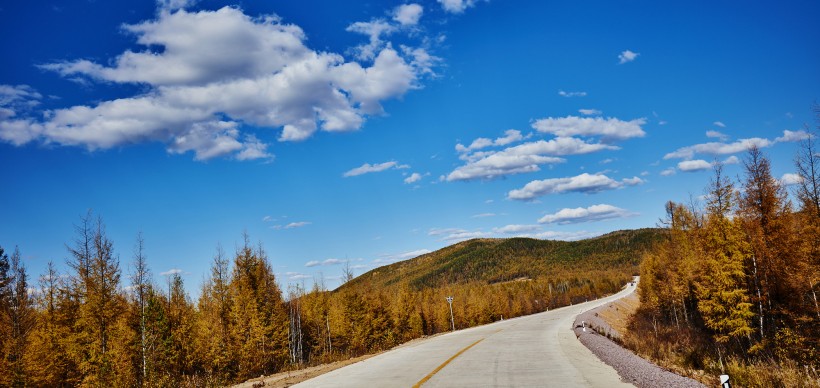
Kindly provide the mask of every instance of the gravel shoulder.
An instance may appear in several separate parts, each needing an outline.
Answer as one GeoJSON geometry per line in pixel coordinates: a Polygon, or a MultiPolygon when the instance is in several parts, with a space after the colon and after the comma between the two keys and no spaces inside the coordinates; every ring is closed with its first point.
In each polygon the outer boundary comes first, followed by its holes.
{"type": "Polygon", "coordinates": [[[638,356],[614,342],[610,338],[620,339],[622,332],[625,328],[625,314],[613,314],[613,309],[630,308],[625,304],[634,303],[627,298],[638,298],[634,293],[622,301],[610,303],[588,311],[577,316],[573,325],[575,333],[579,340],[602,361],[616,370],[623,380],[640,388],[659,387],[707,387],[701,383],[690,378],[684,377],[664,369],[638,356]],[[615,327],[602,317],[611,318],[615,327]]]}

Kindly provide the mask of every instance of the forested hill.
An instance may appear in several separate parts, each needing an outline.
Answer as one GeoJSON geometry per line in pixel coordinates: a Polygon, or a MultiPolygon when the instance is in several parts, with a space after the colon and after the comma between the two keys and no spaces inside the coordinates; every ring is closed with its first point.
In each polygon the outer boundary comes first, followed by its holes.
{"type": "Polygon", "coordinates": [[[627,270],[637,275],[639,262],[643,252],[662,239],[665,230],[645,227],[645,229],[616,231],[599,237],[578,241],[555,241],[526,238],[492,239],[474,239],[458,243],[412,259],[377,268],[353,279],[339,289],[358,289],[363,287],[388,288],[409,286],[417,290],[424,288],[475,282],[483,282],[490,284],[521,279],[531,279],[554,276],[560,273],[586,271],[627,270]]]}

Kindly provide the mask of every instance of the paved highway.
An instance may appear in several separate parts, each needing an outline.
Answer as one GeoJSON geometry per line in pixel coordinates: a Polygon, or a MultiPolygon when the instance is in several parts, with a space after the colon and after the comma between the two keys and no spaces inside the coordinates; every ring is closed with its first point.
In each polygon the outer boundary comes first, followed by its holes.
{"type": "Polygon", "coordinates": [[[361,362],[344,367],[299,384],[294,387],[593,387],[632,387],[621,381],[615,370],[602,362],[576,339],[571,327],[575,317],[582,312],[625,296],[634,291],[635,286],[629,286],[617,294],[585,303],[454,332],[410,343],[361,362]]]}

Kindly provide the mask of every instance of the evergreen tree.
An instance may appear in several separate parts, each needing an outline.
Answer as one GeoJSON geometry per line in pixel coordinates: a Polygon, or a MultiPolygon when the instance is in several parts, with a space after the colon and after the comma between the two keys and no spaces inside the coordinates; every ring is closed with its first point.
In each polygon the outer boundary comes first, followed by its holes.
{"type": "Polygon", "coordinates": [[[92,226],[90,219],[93,213],[89,212],[87,216],[82,218],[77,233],[76,246],[69,249],[74,258],[68,264],[76,271],[71,288],[72,296],[79,305],[73,331],[73,344],[71,352],[82,373],[82,384],[87,385],[113,385],[114,367],[110,354],[112,337],[112,328],[122,312],[123,305],[119,291],[119,282],[120,278],[119,261],[113,253],[113,243],[108,239],[102,219],[98,217],[92,226]]]}
{"type": "Polygon", "coordinates": [[[28,291],[28,279],[25,266],[21,261],[20,250],[16,248],[11,257],[10,268],[6,276],[8,281],[5,299],[4,308],[0,317],[1,326],[6,328],[7,334],[2,344],[3,366],[6,371],[0,379],[0,384],[15,387],[23,387],[31,384],[31,361],[30,337],[36,323],[36,318],[33,303],[28,291]]]}
{"type": "Polygon", "coordinates": [[[749,322],[753,315],[745,287],[744,261],[749,257],[749,248],[744,239],[739,223],[732,218],[734,210],[736,194],[732,183],[722,172],[722,167],[719,163],[715,168],[715,176],[710,184],[703,244],[705,256],[700,280],[697,286],[699,297],[698,308],[703,317],[706,326],[713,331],[715,340],[720,344],[725,344],[731,339],[745,336],[752,332],[749,322]]]}

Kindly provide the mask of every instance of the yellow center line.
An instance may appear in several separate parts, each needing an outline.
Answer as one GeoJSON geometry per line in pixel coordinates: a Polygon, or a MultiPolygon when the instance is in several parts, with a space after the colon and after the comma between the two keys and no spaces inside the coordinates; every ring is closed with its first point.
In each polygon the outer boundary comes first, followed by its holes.
{"type": "Polygon", "coordinates": [[[482,338],[477,341],[466,347],[458,352],[447,360],[418,382],[412,388],[418,388],[422,386],[426,382],[429,380],[437,373],[452,361],[459,356],[486,338],[482,338]]]}

